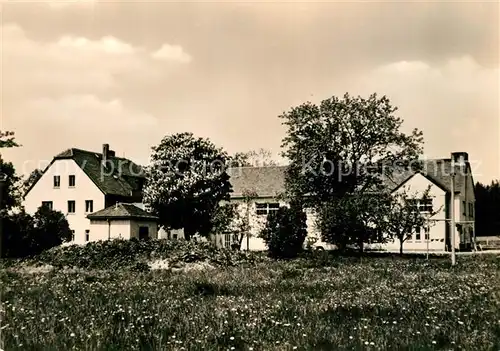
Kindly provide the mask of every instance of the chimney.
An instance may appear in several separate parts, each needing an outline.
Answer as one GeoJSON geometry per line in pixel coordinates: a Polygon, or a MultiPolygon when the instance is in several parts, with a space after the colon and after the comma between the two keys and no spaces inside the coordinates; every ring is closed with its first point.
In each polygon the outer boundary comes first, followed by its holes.
{"type": "Polygon", "coordinates": [[[468,171],[467,165],[469,161],[468,154],[467,152],[452,152],[451,157],[452,165],[454,165],[456,170],[460,172],[463,174],[468,171]]]}
{"type": "Polygon", "coordinates": [[[109,158],[110,157],[109,153],[110,149],[109,144],[103,144],[102,159],[103,164],[105,164],[109,158]]]}

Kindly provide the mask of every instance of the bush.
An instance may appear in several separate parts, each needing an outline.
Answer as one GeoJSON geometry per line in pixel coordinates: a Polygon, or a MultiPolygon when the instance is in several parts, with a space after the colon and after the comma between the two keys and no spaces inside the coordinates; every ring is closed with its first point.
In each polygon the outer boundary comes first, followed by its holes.
{"type": "Polygon", "coordinates": [[[56,247],[46,251],[34,258],[35,263],[49,264],[58,267],[70,267],[89,269],[107,269],[118,270],[123,269],[142,270],[144,262],[155,260],[168,260],[171,267],[177,264],[181,266],[185,263],[204,262],[220,266],[235,266],[243,264],[254,264],[259,258],[259,253],[235,251],[227,249],[218,249],[210,243],[187,241],[172,241],[163,239],[155,240],[142,240],[132,239],[130,240],[110,240],[94,242],[90,242],[82,246],[76,245],[56,247]]]}
{"type": "Polygon", "coordinates": [[[299,206],[294,206],[290,207],[281,207],[273,213],[269,213],[266,225],[259,235],[266,243],[268,247],[270,256],[276,258],[295,258],[302,251],[304,241],[307,235],[306,215],[299,206]]]}
{"type": "Polygon", "coordinates": [[[46,250],[59,245],[66,241],[71,240],[72,233],[64,214],[58,211],[53,211],[44,207],[40,207],[33,217],[23,211],[5,215],[2,217],[4,228],[2,242],[2,257],[21,258],[36,255],[46,250]]]}

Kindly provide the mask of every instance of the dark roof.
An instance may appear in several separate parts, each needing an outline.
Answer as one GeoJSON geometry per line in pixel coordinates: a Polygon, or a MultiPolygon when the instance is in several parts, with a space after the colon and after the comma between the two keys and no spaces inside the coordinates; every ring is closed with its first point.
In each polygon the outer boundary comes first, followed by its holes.
{"type": "MultiPolygon", "coordinates": [[[[441,189],[447,192],[451,192],[451,174],[452,164],[451,159],[432,159],[421,161],[421,170],[410,170],[394,172],[392,176],[383,178],[383,183],[386,189],[393,192],[395,190],[417,173],[420,173],[441,189]]],[[[454,186],[455,184],[455,192],[460,193],[464,192],[467,179],[464,173],[460,172],[456,172],[454,186]]],[[[471,171],[469,167],[468,172],[471,171]]]]}
{"type": "Polygon", "coordinates": [[[91,214],[86,217],[89,219],[103,219],[101,220],[110,219],[137,219],[156,220],[159,218],[151,214],[132,204],[124,203],[117,203],[117,204],[91,214]]]}
{"type": "Polygon", "coordinates": [[[257,193],[259,197],[275,197],[285,192],[285,176],[286,166],[263,166],[261,167],[239,167],[227,169],[233,191],[231,197],[235,198],[242,197],[245,191],[252,191],[257,193]]]}
{"type": "MultiPolygon", "coordinates": [[[[48,168],[54,161],[62,159],[73,159],[87,175],[105,195],[116,195],[126,197],[130,197],[135,196],[141,192],[143,183],[145,178],[144,169],[130,160],[123,158],[111,156],[103,170],[102,161],[102,154],[75,148],[71,148],[55,156],[48,168]]],[[[36,183],[36,181],[26,193],[27,194],[36,183]]]]}
{"type": "MultiPolygon", "coordinates": [[[[285,176],[286,166],[268,166],[266,167],[252,167],[230,168],[228,172],[233,190],[231,197],[235,198],[242,197],[243,190],[252,190],[256,192],[259,197],[274,197],[285,192],[285,176]]],[[[382,184],[387,191],[391,193],[417,173],[420,173],[437,186],[447,192],[451,192],[451,159],[433,159],[421,161],[421,168],[418,170],[401,170],[393,172],[390,176],[386,176],[382,177],[382,184]]],[[[455,193],[461,193],[465,191],[466,177],[463,173],[457,172],[455,178],[455,193]]],[[[471,171],[469,167],[468,172],[471,171]]]]}

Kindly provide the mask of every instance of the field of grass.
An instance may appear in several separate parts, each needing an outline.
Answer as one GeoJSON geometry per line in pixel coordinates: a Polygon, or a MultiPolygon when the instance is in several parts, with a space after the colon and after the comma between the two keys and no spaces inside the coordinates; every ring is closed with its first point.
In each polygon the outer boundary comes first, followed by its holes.
{"type": "Polygon", "coordinates": [[[133,350],[202,350],[312,350],[365,349],[418,350],[441,349],[500,350],[500,256],[485,255],[481,257],[461,257],[458,266],[451,268],[447,259],[426,260],[419,258],[404,259],[382,258],[333,258],[327,260],[260,263],[254,265],[185,272],[157,271],[143,272],[100,270],[57,270],[46,273],[24,273],[8,268],[0,270],[3,311],[1,331],[5,350],[49,349],[54,350],[133,350]]]}

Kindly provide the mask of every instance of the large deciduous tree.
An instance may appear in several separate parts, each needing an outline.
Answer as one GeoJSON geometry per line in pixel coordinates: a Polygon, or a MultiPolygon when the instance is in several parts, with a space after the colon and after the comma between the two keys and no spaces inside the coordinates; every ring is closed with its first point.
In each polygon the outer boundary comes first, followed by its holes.
{"type": "Polygon", "coordinates": [[[231,188],[226,170],[228,155],[222,149],[217,147],[208,139],[196,137],[191,133],[180,133],[164,137],[158,146],[152,148],[151,163],[147,170],[147,178],[144,190],[144,202],[160,219],[160,224],[166,228],[179,229],[183,228],[186,240],[190,239],[196,233],[205,236],[212,232],[213,218],[222,200],[228,200],[231,188]]]}
{"type": "Polygon", "coordinates": [[[289,159],[290,163],[286,176],[286,186],[289,196],[297,199],[307,206],[318,209],[320,226],[324,230],[322,234],[326,241],[355,242],[360,245],[364,242],[369,242],[379,233],[366,223],[376,222],[369,204],[373,201],[373,197],[365,197],[364,194],[381,192],[383,188],[382,178],[391,176],[395,170],[402,168],[419,167],[418,158],[423,150],[423,133],[415,129],[408,134],[402,131],[403,120],[395,115],[396,109],[385,96],[379,97],[374,93],[367,98],[353,97],[346,93],[342,98],[334,97],[324,100],[318,105],[308,102],[293,108],[279,116],[288,130],[282,144],[284,149],[283,156],[289,159]],[[350,233],[340,241],[338,233],[350,233]],[[334,229],[337,234],[331,233],[334,229]]]}
{"type": "Polygon", "coordinates": [[[309,102],[293,108],[279,116],[288,130],[282,144],[284,149],[283,156],[291,160],[286,180],[288,191],[295,196],[309,195],[316,205],[329,200],[334,196],[341,196],[348,193],[371,191],[377,191],[381,186],[379,169],[389,174],[397,167],[407,167],[418,164],[414,162],[423,151],[423,134],[415,128],[409,135],[402,131],[403,120],[395,115],[397,108],[392,106],[387,97],[373,94],[367,98],[353,97],[346,93],[343,98],[334,97],[324,100],[318,105],[309,102]]]}
{"type": "Polygon", "coordinates": [[[272,159],[272,151],[262,148],[257,150],[253,150],[246,152],[239,152],[235,154],[231,157],[231,167],[248,167],[271,166],[277,166],[278,162],[272,159]]]}

